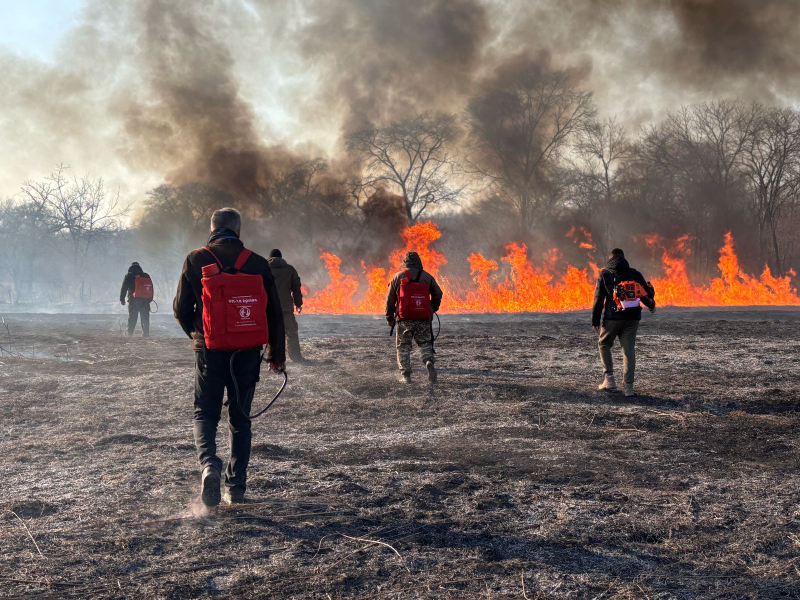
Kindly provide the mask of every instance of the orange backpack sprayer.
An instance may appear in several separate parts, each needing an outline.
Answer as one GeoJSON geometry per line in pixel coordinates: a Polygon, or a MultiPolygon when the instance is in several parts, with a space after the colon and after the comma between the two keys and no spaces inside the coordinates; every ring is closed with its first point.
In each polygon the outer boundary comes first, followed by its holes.
{"type": "MultiPolygon", "coordinates": [[[[230,371],[236,393],[236,399],[242,413],[246,415],[239,402],[239,390],[233,367],[235,358],[239,351],[258,348],[269,343],[269,333],[266,314],[268,300],[261,275],[243,274],[240,270],[253,252],[244,248],[238,257],[232,269],[223,267],[221,262],[208,247],[203,247],[199,252],[208,252],[216,262],[202,267],[201,274],[203,312],[202,316],[205,346],[208,350],[221,351],[232,351],[230,362],[230,371]]],[[[284,381],[279,391],[265,408],[248,418],[256,418],[265,412],[277,399],[286,387],[288,377],[284,371],[284,381]]],[[[264,353],[260,357],[263,362],[264,353]]]]}
{"type": "MultiPolygon", "coordinates": [[[[614,300],[618,311],[633,308],[638,308],[642,304],[653,310],[655,303],[653,299],[649,297],[648,291],[640,283],[633,281],[623,281],[614,285],[614,300]]],[[[651,289],[653,289],[651,282],[647,282],[647,286],[651,289]]]]}

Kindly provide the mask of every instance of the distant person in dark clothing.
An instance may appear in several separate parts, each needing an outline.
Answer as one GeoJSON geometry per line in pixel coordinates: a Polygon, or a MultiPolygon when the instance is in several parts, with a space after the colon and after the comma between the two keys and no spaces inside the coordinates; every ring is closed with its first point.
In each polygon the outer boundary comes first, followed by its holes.
{"type": "MultiPolygon", "coordinates": [[[[185,333],[192,339],[196,357],[194,409],[194,436],[201,469],[201,499],[206,506],[219,505],[222,462],[217,455],[216,434],[223,404],[223,395],[227,389],[231,456],[225,471],[224,482],[226,490],[224,498],[227,503],[238,503],[244,500],[247,470],[251,452],[251,423],[249,415],[256,384],[259,379],[262,346],[237,352],[206,349],[204,336],[202,268],[220,262],[225,272],[235,272],[234,265],[245,249],[239,238],[241,227],[241,216],[234,208],[222,208],[212,214],[210,237],[206,247],[189,253],[182,270],[174,303],[174,314],[185,333]],[[233,376],[238,384],[239,394],[238,401],[233,376]]],[[[252,252],[238,269],[239,273],[261,276],[267,297],[266,318],[269,334],[269,341],[266,356],[272,370],[281,371],[285,370],[285,335],[280,301],[271,271],[265,258],[252,252]]],[[[250,315],[246,308],[239,308],[238,314],[250,315]]]]}
{"type": "Polygon", "coordinates": [[[655,312],[654,289],[647,282],[640,272],[630,267],[621,249],[615,248],[611,253],[607,264],[600,272],[596,287],[592,315],[592,326],[599,335],[598,345],[604,370],[604,381],[599,385],[599,390],[615,390],[616,384],[611,351],[615,338],[619,338],[623,354],[623,379],[625,396],[634,396],[635,356],[635,343],[642,310],[640,306],[629,308],[620,308],[614,299],[615,287],[620,283],[630,281],[640,284],[648,296],[639,299],[651,312],[655,312]]]}
{"type": "Polygon", "coordinates": [[[123,280],[120,292],[120,302],[124,307],[127,297],[129,316],[128,320],[127,333],[129,337],[133,335],[139,315],[141,318],[141,324],[144,338],[149,336],[149,326],[150,304],[153,298],[152,280],[148,274],[143,271],[138,262],[133,262],[123,280]],[[137,277],[140,281],[140,286],[137,294],[137,277]],[[149,284],[149,294],[141,289],[148,289],[149,284]]]}
{"type": "Polygon", "coordinates": [[[299,341],[297,322],[293,311],[302,312],[303,298],[301,288],[301,281],[295,268],[285,261],[279,249],[273,249],[268,260],[269,265],[274,278],[283,311],[283,317],[287,340],[288,357],[294,362],[300,362],[304,360],[302,356],[299,341]]]}

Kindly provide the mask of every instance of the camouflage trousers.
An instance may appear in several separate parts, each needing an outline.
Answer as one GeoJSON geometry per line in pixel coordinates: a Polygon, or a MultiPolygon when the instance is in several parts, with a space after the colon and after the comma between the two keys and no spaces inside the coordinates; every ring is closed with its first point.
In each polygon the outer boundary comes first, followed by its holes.
{"type": "Polygon", "coordinates": [[[399,369],[405,374],[411,374],[411,358],[412,344],[415,340],[421,351],[423,365],[429,361],[434,361],[434,354],[431,330],[431,323],[427,320],[399,320],[396,324],[397,328],[396,335],[397,360],[399,369]]]}

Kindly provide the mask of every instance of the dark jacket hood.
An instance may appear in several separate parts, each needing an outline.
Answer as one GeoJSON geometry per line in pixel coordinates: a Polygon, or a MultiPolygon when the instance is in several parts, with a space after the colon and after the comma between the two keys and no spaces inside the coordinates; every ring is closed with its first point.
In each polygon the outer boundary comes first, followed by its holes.
{"type": "Polygon", "coordinates": [[[423,268],[422,262],[420,257],[418,253],[414,252],[407,252],[404,257],[403,263],[405,268],[416,268],[422,270],[423,268]]]}
{"type": "Polygon", "coordinates": [[[605,266],[606,270],[616,274],[623,274],[628,272],[630,268],[628,261],[623,257],[611,257],[605,266]]]}
{"type": "Polygon", "coordinates": [[[275,268],[283,268],[289,265],[282,257],[272,257],[267,259],[270,267],[275,268]]]}
{"type": "Polygon", "coordinates": [[[129,273],[136,275],[141,275],[145,272],[143,270],[138,263],[134,263],[129,267],[128,272],[129,273]]]}

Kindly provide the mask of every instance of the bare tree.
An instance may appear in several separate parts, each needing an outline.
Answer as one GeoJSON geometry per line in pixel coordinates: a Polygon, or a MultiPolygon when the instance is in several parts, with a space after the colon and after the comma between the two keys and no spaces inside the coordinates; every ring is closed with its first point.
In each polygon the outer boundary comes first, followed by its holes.
{"type": "Polygon", "coordinates": [[[603,236],[598,240],[600,253],[604,255],[610,250],[611,241],[615,234],[613,227],[616,221],[613,217],[613,209],[618,178],[621,173],[624,162],[630,155],[631,147],[624,127],[617,123],[614,117],[601,122],[595,121],[577,133],[574,156],[569,160],[574,170],[573,183],[580,197],[576,199],[578,205],[584,205],[584,210],[594,226],[603,236]]]}
{"type": "Polygon", "coordinates": [[[27,182],[22,185],[21,193],[29,210],[38,215],[50,235],[46,238],[59,249],[58,240],[66,240],[71,250],[72,263],[81,280],[80,299],[83,300],[83,280],[87,267],[86,260],[92,247],[102,240],[119,233],[123,228],[121,218],[127,214],[129,207],[119,205],[119,195],[109,196],[102,178],[92,179],[87,176],[67,178],[68,167],[60,165],[41,182],[27,182]]]}
{"type": "Polygon", "coordinates": [[[746,106],[737,101],[719,100],[682,108],[679,112],[669,114],[664,123],[645,129],[637,146],[636,157],[641,175],[650,181],[651,187],[664,194],[659,200],[672,207],[694,238],[695,253],[701,261],[703,275],[716,267],[717,241],[723,233],[739,222],[745,199],[745,179],[740,167],[741,157],[752,140],[760,108],[756,105],[746,106]]]}
{"type": "Polygon", "coordinates": [[[742,155],[742,165],[751,183],[752,193],[751,211],[758,224],[759,247],[763,255],[766,246],[770,246],[771,256],[770,264],[778,275],[786,273],[779,230],[784,215],[799,203],[798,194],[800,190],[800,116],[796,110],[789,108],[774,108],[762,110],[751,142],[742,155]]]}
{"type": "Polygon", "coordinates": [[[347,136],[347,149],[359,158],[362,169],[362,176],[353,190],[360,202],[373,195],[378,189],[387,188],[390,192],[399,194],[404,198],[407,223],[412,224],[433,205],[456,202],[464,188],[452,185],[456,171],[456,161],[451,151],[451,144],[457,135],[456,118],[453,114],[432,114],[428,112],[380,127],[370,126],[347,136]]]}
{"type": "Polygon", "coordinates": [[[572,88],[568,74],[560,71],[551,72],[544,70],[538,64],[526,64],[523,68],[499,78],[482,94],[472,99],[468,107],[466,119],[472,134],[471,172],[499,185],[514,201],[518,210],[522,226],[528,230],[544,207],[548,206],[552,196],[549,192],[547,179],[550,172],[554,169],[560,152],[574,135],[584,131],[590,124],[596,112],[591,94],[572,88]]]}

